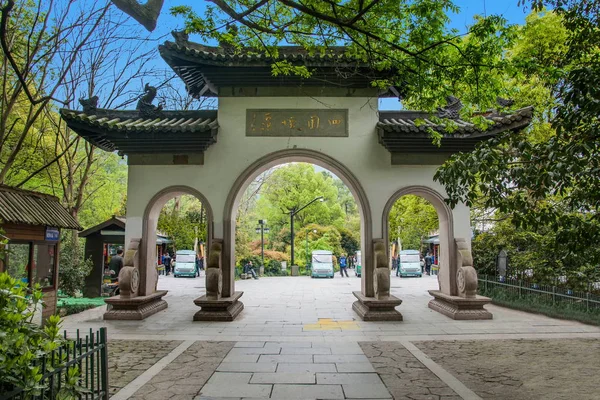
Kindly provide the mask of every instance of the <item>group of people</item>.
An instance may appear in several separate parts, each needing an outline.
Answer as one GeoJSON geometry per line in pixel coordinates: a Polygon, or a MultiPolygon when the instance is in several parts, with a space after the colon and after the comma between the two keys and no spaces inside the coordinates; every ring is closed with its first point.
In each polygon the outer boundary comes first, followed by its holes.
{"type": "Polygon", "coordinates": [[[350,255],[351,256],[346,256],[345,254],[341,254],[341,255],[338,260],[340,267],[340,274],[343,278],[344,276],[349,277],[348,274],[347,269],[350,268],[354,268],[356,260],[354,256],[350,255]]]}

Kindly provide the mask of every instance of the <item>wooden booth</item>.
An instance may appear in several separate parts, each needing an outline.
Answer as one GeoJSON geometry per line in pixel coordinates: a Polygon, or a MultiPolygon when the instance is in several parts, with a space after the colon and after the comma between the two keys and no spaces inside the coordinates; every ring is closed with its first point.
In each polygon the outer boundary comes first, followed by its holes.
{"type": "MultiPolygon", "coordinates": [[[[104,222],[79,233],[79,236],[86,239],[85,248],[85,259],[91,258],[94,266],[90,274],[87,276],[83,293],[84,297],[88,297],[92,298],[102,296],[102,289],[105,275],[105,271],[109,264],[110,260],[117,252],[119,248],[125,249],[125,237],[126,217],[114,216],[104,222]]],[[[157,245],[156,253],[158,256],[158,261],[166,249],[167,244],[172,242],[166,236],[158,232],[156,241],[157,245]]]]}
{"type": "Polygon", "coordinates": [[[22,190],[0,185],[0,226],[3,235],[8,240],[4,260],[0,259],[0,272],[7,271],[10,275],[31,287],[38,282],[42,289],[45,306],[42,312],[42,321],[56,313],[58,281],[60,229],[82,229],[76,220],[61,204],[57,197],[31,191],[22,190]]]}

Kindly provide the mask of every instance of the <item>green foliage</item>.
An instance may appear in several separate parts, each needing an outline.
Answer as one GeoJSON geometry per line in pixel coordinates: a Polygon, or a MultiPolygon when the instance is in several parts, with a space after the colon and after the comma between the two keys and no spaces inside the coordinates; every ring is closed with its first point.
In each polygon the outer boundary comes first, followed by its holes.
{"type": "MultiPolygon", "coordinates": [[[[171,13],[184,19],[186,32],[199,34],[202,40],[228,43],[234,52],[243,49],[278,57],[277,45],[284,43],[302,46],[310,54],[328,54],[333,46],[346,45],[344,57],[356,59],[371,66],[373,70],[395,69],[397,73],[387,79],[372,78],[373,87],[387,88],[391,85],[398,87],[403,93],[403,101],[429,109],[443,104],[446,95],[461,93],[468,103],[476,104],[485,109],[492,104],[503,85],[502,71],[506,68],[505,51],[514,38],[514,28],[508,25],[505,19],[497,15],[476,18],[466,33],[449,28],[450,15],[458,11],[458,7],[451,1],[409,0],[386,0],[367,2],[356,0],[333,2],[318,0],[263,2],[250,2],[243,0],[210,3],[202,16],[187,5],[171,8],[171,13]]],[[[312,71],[287,62],[273,62],[273,75],[290,74],[306,76],[312,71]]]]}
{"type": "Polygon", "coordinates": [[[68,231],[63,236],[61,243],[59,270],[59,288],[65,293],[70,296],[74,296],[80,291],[82,291],[85,284],[85,279],[90,273],[94,267],[91,257],[86,260],[84,257],[84,250],[75,231],[68,231]]]}
{"type": "Polygon", "coordinates": [[[583,252],[573,252],[570,243],[563,243],[559,238],[565,234],[560,228],[557,232],[549,227],[540,227],[534,231],[529,229],[515,228],[509,218],[505,219],[494,226],[490,231],[477,234],[472,243],[474,265],[480,274],[496,275],[496,257],[502,248],[508,253],[508,261],[509,275],[528,279],[539,284],[557,285],[561,276],[565,278],[565,286],[575,290],[587,290],[589,285],[600,280],[600,272],[595,261],[599,256],[597,247],[591,248],[583,252]],[[531,277],[525,275],[526,270],[530,273],[531,277]]]}
{"type": "Polygon", "coordinates": [[[178,250],[193,250],[196,236],[199,241],[206,241],[206,211],[201,202],[193,196],[184,195],[170,201],[162,208],[159,218],[157,230],[168,236],[172,241],[171,247],[178,250]]]}
{"type": "MultiPolygon", "coordinates": [[[[41,308],[42,292],[37,285],[29,295],[28,288],[7,274],[3,272],[0,276],[0,393],[6,394],[18,388],[24,389],[25,397],[40,395],[43,388],[42,382],[42,376],[62,364],[62,360],[55,356],[57,364],[42,363],[42,359],[58,349],[64,342],[60,334],[60,318],[56,315],[49,318],[43,328],[33,322],[35,310],[41,308]]],[[[63,382],[63,387],[58,394],[57,398],[69,399],[77,397],[77,381],[79,377],[79,371],[76,366],[68,368],[67,373],[68,377],[63,382]]]]}
{"type": "Polygon", "coordinates": [[[63,304],[58,307],[58,311],[60,316],[66,316],[79,313],[93,308],[100,307],[96,304],[63,304]]]}
{"type": "Polygon", "coordinates": [[[439,224],[436,210],[428,201],[418,196],[412,195],[401,196],[395,203],[390,211],[389,224],[390,240],[399,238],[403,249],[412,249],[421,250],[422,246],[422,240],[426,239],[430,233],[438,229],[439,224]]]}
{"type": "Polygon", "coordinates": [[[479,284],[479,294],[492,298],[492,303],[498,305],[523,311],[537,313],[545,315],[549,317],[569,320],[573,320],[588,324],[600,325],[600,309],[596,307],[588,310],[583,302],[577,303],[559,302],[553,303],[552,300],[539,295],[527,294],[523,294],[520,296],[516,293],[500,288],[496,288],[485,290],[484,286],[479,284]]]}

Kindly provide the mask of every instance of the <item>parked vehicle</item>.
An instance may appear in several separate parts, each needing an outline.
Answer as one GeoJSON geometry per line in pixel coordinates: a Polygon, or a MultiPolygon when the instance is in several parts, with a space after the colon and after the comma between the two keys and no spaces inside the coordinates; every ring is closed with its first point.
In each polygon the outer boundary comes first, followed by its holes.
{"type": "Polygon", "coordinates": [[[334,278],[333,258],[333,254],[331,251],[323,250],[314,250],[312,253],[312,260],[311,277],[313,278],[317,277],[334,278]]]}
{"type": "Polygon", "coordinates": [[[362,262],[361,251],[357,251],[356,253],[355,270],[355,274],[357,277],[361,277],[362,267],[362,262]]]}
{"type": "Polygon", "coordinates": [[[417,250],[402,250],[399,254],[399,264],[398,268],[400,269],[399,274],[400,277],[415,276],[422,277],[422,272],[420,260],[420,252],[417,250]]]}
{"type": "Polygon", "coordinates": [[[196,277],[196,255],[195,251],[191,250],[178,250],[176,253],[175,261],[173,261],[173,271],[174,277],[187,276],[192,277],[196,277]]]}

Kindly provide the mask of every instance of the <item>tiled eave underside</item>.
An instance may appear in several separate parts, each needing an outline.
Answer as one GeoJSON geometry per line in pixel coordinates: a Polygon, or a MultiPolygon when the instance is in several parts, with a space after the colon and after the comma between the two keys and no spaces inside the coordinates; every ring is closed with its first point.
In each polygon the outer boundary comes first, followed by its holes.
{"type": "Polygon", "coordinates": [[[142,119],[131,121],[116,121],[115,118],[106,117],[90,120],[89,116],[68,115],[63,112],[63,117],[70,128],[92,144],[106,151],[119,151],[126,154],[179,153],[193,153],[204,152],[208,147],[216,142],[218,130],[217,120],[192,118],[142,119]]]}

